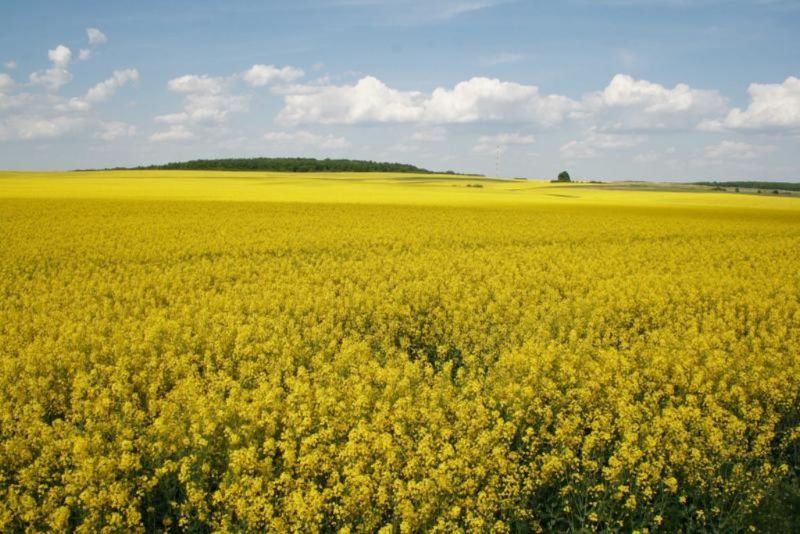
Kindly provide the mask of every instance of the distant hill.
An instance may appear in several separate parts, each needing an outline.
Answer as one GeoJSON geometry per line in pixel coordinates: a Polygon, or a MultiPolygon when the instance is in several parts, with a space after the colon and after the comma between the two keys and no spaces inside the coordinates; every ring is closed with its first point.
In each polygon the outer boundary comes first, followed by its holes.
{"type": "MultiPolygon", "coordinates": [[[[433,171],[408,164],[345,159],[286,158],[272,158],[261,157],[257,158],[201,159],[182,162],[175,162],[159,165],[134,167],[138,170],[208,170],[231,171],[273,171],[296,172],[386,172],[409,173],[432,173],[433,171]]],[[[456,174],[451,171],[447,171],[448,174],[456,174]]]]}
{"type": "Polygon", "coordinates": [[[800,183],[782,182],[743,181],[725,181],[721,182],[711,181],[706,181],[704,182],[694,182],[695,185],[701,185],[723,187],[734,187],[754,189],[771,190],[800,191],[800,183]]]}

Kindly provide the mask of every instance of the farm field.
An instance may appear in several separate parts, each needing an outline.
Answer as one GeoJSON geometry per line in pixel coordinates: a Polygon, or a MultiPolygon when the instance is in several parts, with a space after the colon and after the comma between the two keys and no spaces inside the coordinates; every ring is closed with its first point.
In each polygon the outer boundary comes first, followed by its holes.
{"type": "Polygon", "coordinates": [[[111,171],[70,173],[0,172],[0,531],[125,531],[470,532],[603,531],[796,530],[800,459],[800,198],[685,190],[637,190],[446,175],[237,173],[189,171],[111,171]]]}

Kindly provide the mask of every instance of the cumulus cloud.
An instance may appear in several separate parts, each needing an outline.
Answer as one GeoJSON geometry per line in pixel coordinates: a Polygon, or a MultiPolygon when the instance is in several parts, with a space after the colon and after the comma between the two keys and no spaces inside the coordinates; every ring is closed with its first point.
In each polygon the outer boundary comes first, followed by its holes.
{"type": "Polygon", "coordinates": [[[72,97],[67,100],[58,102],[59,103],[54,104],[53,109],[58,112],[72,111],[77,112],[84,112],[90,110],[91,106],[84,98],[72,97]]]}
{"type": "Polygon", "coordinates": [[[17,64],[15,60],[9,60],[4,63],[4,67],[9,70],[13,70],[17,68],[17,64]]]}
{"type": "Polygon", "coordinates": [[[800,127],[800,79],[790,76],[782,84],[764,84],[754,83],[749,86],[748,91],[751,99],[750,103],[746,109],[734,108],[722,120],[706,120],[699,125],[699,130],[718,131],[726,129],[760,129],[793,128],[800,127]]]}
{"type": "Polygon", "coordinates": [[[402,91],[394,89],[371,75],[360,79],[355,85],[306,87],[304,91],[284,96],[285,105],[279,115],[279,120],[289,123],[355,124],[365,122],[408,122],[461,123],[481,121],[530,121],[546,124],[561,122],[566,114],[578,108],[578,103],[560,95],[541,95],[537,87],[480,77],[461,82],[451,89],[437,88],[429,94],[415,91],[402,91]]]}
{"type": "Polygon", "coordinates": [[[727,108],[727,100],[716,91],[695,89],[685,84],[681,83],[672,88],[645,80],[638,80],[626,74],[617,74],[603,90],[585,95],[581,114],[601,121],[610,129],[646,129],[693,128],[702,118],[721,115],[727,108]]]}
{"type": "Polygon", "coordinates": [[[597,157],[603,152],[607,151],[622,150],[635,147],[644,143],[646,139],[644,136],[627,134],[598,132],[593,126],[586,133],[583,139],[577,140],[572,140],[563,144],[560,148],[560,152],[561,156],[569,160],[580,159],[585,159],[597,157]]]}
{"type": "Polygon", "coordinates": [[[578,103],[564,96],[558,95],[541,95],[538,87],[480,77],[476,77],[458,84],[451,90],[440,88],[435,89],[428,100],[424,103],[425,117],[429,121],[455,123],[486,120],[511,121],[533,121],[547,126],[563,121],[564,116],[578,107],[578,103]]]}
{"type": "Polygon", "coordinates": [[[125,69],[114,71],[111,77],[97,84],[88,90],[86,94],[82,97],[72,97],[67,100],[57,102],[53,105],[53,109],[60,112],[68,111],[83,112],[90,111],[92,104],[108,101],[115,94],[118,89],[128,83],[138,81],[139,75],[137,69],[125,69]]]}
{"type": "Polygon", "coordinates": [[[299,85],[283,87],[278,92],[284,96],[284,105],[277,120],[290,124],[307,123],[338,124],[414,122],[418,123],[451,124],[491,121],[513,123],[530,123],[548,127],[568,120],[583,120],[603,130],[615,131],[645,129],[694,129],[700,121],[721,116],[728,111],[727,100],[716,91],[696,89],[684,84],[678,84],[672,88],[645,80],[638,80],[628,75],[618,73],[604,89],[587,94],[579,101],[557,94],[544,94],[535,86],[483,77],[475,77],[458,83],[451,88],[439,87],[428,93],[419,91],[394,89],[375,77],[365,76],[352,85],[299,85]]]}
{"type": "Polygon", "coordinates": [[[157,132],[149,136],[150,140],[155,142],[189,140],[195,137],[193,132],[184,125],[172,125],[168,130],[157,132]]]}
{"type": "Polygon", "coordinates": [[[310,88],[305,94],[288,94],[284,96],[285,105],[279,116],[279,120],[290,123],[316,122],[326,124],[338,123],[351,124],[362,122],[407,122],[421,119],[421,111],[418,104],[421,93],[400,91],[392,89],[376,78],[367,75],[352,86],[323,86],[310,88]]]}
{"type": "Polygon", "coordinates": [[[230,113],[247,111],[249,100],[246,96],[232,95],[206,94],[193,94],[187,96],[184,103],[184,110],[180,112],[162,115],[155,117],[156,122],[171,124],[207,122],[216,123],[224,122],[230,113]]]}
{"type": "Polygon", "coordinates": [[[89,43],[92,45],[96,45],[103,44],[107,42],[107,36],[103,32],[96,28],[87,28],[86,31],[89,43]]]}
{"type": "Polygon", "coordinates": [[[185,75],[180,77],[169,80],[167,86],[170,91],[181,93],[199,93],[218,94],[225,90],[228,83],[226,79],[222,77],[210,77],[206,75],[185,75]]]}
{"type": "Polygon", "coordinates": [[[217,77],[210,77],[206,75],[185,75],[168,81],[167,86],[171,91],[185,94],[183,110],[179,112],[162,115],[155,117],[156,122],[176,125],[194,123],[220,123],[225,121],[230,113],[247,111],[249,103],[249,97],[241,95],[230,94],[229,89],[232,82],[231,78],[217,77]]]}
{"type": "Polygon", "coordinates": [[[106,101],[113,96],[120,87],[130,82],[135,82],[139,80],[139,74],[137,69],[127,69],[114,71],[111,77],[97,84],[86,92],[85,100],[89,102],[102,102],[106,101]]]}
{"type": "Polygon", "coordinates": [[[52,91],[57,90],[71,81],[72,76],[66,69],[60,69],[54,68],[35,72],[30,75],[30,82],[36,85],[41,85],[52,91]]]}
{"type": "Polygon", "coordinates": [[[265,140],[281,145],[316,147],[326,149],[341,149],[350,147],[351,143],[346,139],[342,137],[337,137],[330,134],[324,136],[305,131],[298,131],[294,132],[269,132],[264,135],[265,140]]]}
{"type": "Polygon", "coordinates": [[[0,93],[4,93],[10,91],[15,85],[13,78],[9,75],[5,73],[0,73],[0,93]]]}
{"type": "Polygon", "coordinates": [[[86,122],[83,117],[75,116],[69,105],[69,100],[55,94],[17,93],[13,92],[18,86],[12,78],[6,74],[0,73],[0,139],[31,140],[53,138],[82,129],[86,122]],[[6,113],[10,115],[2,116],[6,113]]]}
{"type": "Polygon", "coordinates": [[[60,68],[66,68],[70,61],[72,57],[72,53],[70,49],[63,45],[58,45],[56,48],[48,51],[48,57],[55,67],[60,68]]]}
{"type": "Polygon", "coordinates": [[[91,50],[89,49],[80,49],[79,52],[79,60],[84,61],[88,60],[91,56],[91,50]]]}
{"type": "Polygon", "coordinates": [[[53,64],[51,68],[43,71],[37,71],[30,74],[30,82],[36,85],[41,85],[52,91],[55,91],[72,80],[72,76],[67,69],[72,57],[72,53],[70,49],[63,45],[59,45],[55,49],[48,50],[48,57],[53,64]]]}
{"type": "Polygon", "coordinates": [[[290,66],[286,66],[279,68],[271,65],[255,64],[242,75],[245,82],[254,87],[259,87],[277,83],[289,83],[303,76],[305,72],[300,69],[290,66]]]}
{"type": "Polygon", "coordinates": [[[73,78],[67,69],[75,58],[71,49],[63,45],[48,50],[48,58],[52,66],[48,69],[30,73],[31,85],[42,85],[47,92],[38,91],[9,93],[20,86],[6,74],[0,73],[0,112],[9,112],[7,116],[0,116],[0,139],[30,140],[49,139],[89,132],[94,138],[107,140],[133,134],[134,126],[119,122],[105,122],[90,112],[92,104],[110,99],[120,87],[138,79],[138,72],[134,69],[115,70],[111,77],[97,84],[80,97],[66,97],[53,93],[73,78]]]}
{"type": "Polygon", "coordinates": [[[477,144],[472,149],[479,152],[491,152],[498,149],[505,151],[509,146],[516,145],[530,145],[535,144],[536,140],[533,135],[524,135],[517,133],[502,133],[494,135],[488,135],[479,137],[477,144]]]}
{"type": "Polygon", "coordinates": [[[187,113],[183,112],[176,112],[178,113],[173,113],[156,116],[154,119],[155,122],[167,124],[178,124],[186,122],[189,120],[187,113]]]}
{"type": "Polygon", "coordinates": [[[22,115],[24,116],[12,116],[0,122],[0,139],[34,140],[55,138],[82,129],[87,121],[83,117],[57,116],[22,115]]]}
{"type": "Polygon", "coordinates": [[[717,144],[707,146],[704,150],[704,156],[709,159],[716,160],[749,160],[756,159],[776,150],[776,147],[772,145],[755,145],[743,142],[725,140],[717,144]]]}
{"type": "Polygon", "coordinates": [[[100,129],[95,133],[94,137],[101,140],[110,141],[125,137],[132,136],[136,133],[136,126],[124,122],[116,121],[112,121],[110,122],[104,122],[100,124],[100,129]]]}

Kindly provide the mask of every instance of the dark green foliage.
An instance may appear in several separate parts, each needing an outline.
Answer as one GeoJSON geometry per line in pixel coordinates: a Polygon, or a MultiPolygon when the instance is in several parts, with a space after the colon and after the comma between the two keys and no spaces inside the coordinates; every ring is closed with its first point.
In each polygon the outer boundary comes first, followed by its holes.
{"type": "Polygon", "coordinates": [[[721,187],[736,187],[756,189],[766,188],[767,189],[774,189],[788,191],[800,191],[800,183],[796,182],[772,182],[750,181],[734,181],[726,182],[707,181],[703,182],[695,182],[694,185],[703,185],[721,187]]]}
{"type": "Polygon", "coordinates": [[[558,176],[556,180],[551,180],[551,182],[571,182],[571,178],[568,172],[567,171],[563,171],[558,174],[558,176]]]}
{"type": "Polygon", "coordinates": [[[754,514],[753,520],[759,532],[792,533],[800,532],[800,480],[797,476],[793,476],[779,485],[775,490],[764,499],[754,514]]]}
{"type": "Polygon", "coordinates": [[[271,171],[294,172],[385,172],[418,173],[431,173],[431,171],[408,164],[380,162],[360,160],[339,159],[291,158],[261,158],[200,159],[183,162],[174,162],[161,165],[156,165],[136,167],[137,170],[209,170],[232,171],[271,171]]]}

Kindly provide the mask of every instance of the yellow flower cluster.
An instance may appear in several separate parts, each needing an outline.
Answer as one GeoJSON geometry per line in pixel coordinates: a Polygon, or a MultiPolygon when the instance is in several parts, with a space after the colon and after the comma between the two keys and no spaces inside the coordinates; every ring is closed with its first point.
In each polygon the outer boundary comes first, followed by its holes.
{"type": "Polygon", "coordinates": [[[795,212],[775,210],[554,205],[461,208],[457,207],[79,200],[0,200],[0,531],[162,531],[517,532],[579,529],[653,532],[700,529],[745,530],[758,504],[797,466],[800,443],[800,219],[795,212]]]}

